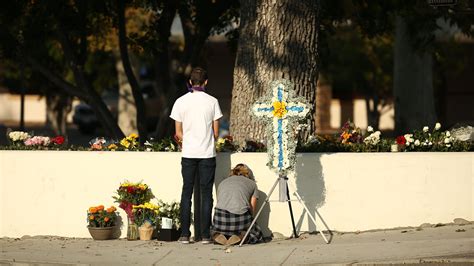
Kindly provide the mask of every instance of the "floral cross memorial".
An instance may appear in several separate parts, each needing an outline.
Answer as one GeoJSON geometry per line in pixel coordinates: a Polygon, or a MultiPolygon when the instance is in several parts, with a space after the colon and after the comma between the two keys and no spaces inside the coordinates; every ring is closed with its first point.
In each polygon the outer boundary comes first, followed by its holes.
{"type": "Polygon", "coordinates": [[[280,176],[285,176],[290,171],[294,169],[296,162],[296,154],[295,156],[296,142],[295,129],[299,121],[305,119],[310,109],[306,102],[303,98],[294,96],[293,83],[284,79],[280,79],[270,83],[270,93],[257,101],[253,106],[252,111],[255,116],[267,123],[268,147],[268,153],[269,159],[268,166],[278,172],[280,176]]]}
{"type": "MultiPolygon", "coordinates": [[[[267,123],[268,147],[268,155],[269,159],[268,166],[279,174],[278,178],[268,194],[266,199],[255,216],[247,232],[238,246],[242,246],[264,207],[268,203],[277,183],[280,183],[280,189],[279,202],[288,202],[293,228],[294,237],[297,237],[296,228],[289,196],[289,190],[287,186],[287,173],[295,169],[296,161],[295,149],[297,144],[295,130],[299,122],[305,119],[309,112],[310,108],[304,99],[294,96],[293,85],[290,81],[283,79],[270,82],[270,93],[259,100],[252,107],[253,115],[267,123]]],[[[294,191],[298,201],[302,204],[312,221],[316,224],[316,220],[302,200],[297,191],[294,191]]],[[[318,229],[325,241],[329,243],[322,231],[318,229]]],[[[319,217],[322,219],[317,210],[315,210],[319,217]]],[[[325,223],[326,230],[330,231],[325,223]]]]}

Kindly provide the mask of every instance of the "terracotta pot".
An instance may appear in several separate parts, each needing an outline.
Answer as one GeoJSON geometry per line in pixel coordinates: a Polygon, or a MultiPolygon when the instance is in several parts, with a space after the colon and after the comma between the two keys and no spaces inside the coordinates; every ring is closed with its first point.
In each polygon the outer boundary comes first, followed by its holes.
{"type": "Polygon", "coordinates": [[[94,240],[107,240],[112,239],[113,234],[116,227],[114,226],[112,227],[88,227],[89,232],[94,240]]]}

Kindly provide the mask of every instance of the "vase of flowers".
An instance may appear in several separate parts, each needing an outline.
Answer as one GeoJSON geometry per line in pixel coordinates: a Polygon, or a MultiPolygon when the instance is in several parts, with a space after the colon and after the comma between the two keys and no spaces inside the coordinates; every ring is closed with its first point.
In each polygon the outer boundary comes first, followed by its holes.
{"type": "Polygon", "coordinates": [[[180,233],[180,206],[179,202],[174,201],[170,203],[166,203],[161,200],[158,200],[159,209],[158,218],[157,222],[160,229],[159,230],[158,240],[163,241],[175,241],[179,239],[180,233]],[[167,221],[170,223],[166,225],[163,224],[163,221],[167,221]]]}
{"type": "Polygon", "coordinates": [[[88,228],[89,232],[94,240],[107,240],[112,238],[116,229],[116,223],[118,216],[116,212],[116,207],[112,206],[106,209],[105,210],[103,204],[98,206],[90,207],[87,212],[88,228]]]}
{"type": "Polygon", "coordinates": [[[134,183],[126,181],[121,183],[119,187],[116,191],[117,195],[113,197],[118,204],[119,202],[119,207],[123,209],[126,213],[128,218],[127,237],[128,240],[137,240],[139,236],[138,235],[138,228],[133,211],[133,205],[140,205],[150,201],[154,196],[151,190],[147,185],[140,182],[134,183]]]}
{"type": "Polygon", "coordinates": [[[156,227],[159,210],[159,206],[150,202],[139,205],[135,205],[132,207],[133,211],[133,216],[138,227],[140,238],[140,240],[151,240],[154,231],[156,227]]]}

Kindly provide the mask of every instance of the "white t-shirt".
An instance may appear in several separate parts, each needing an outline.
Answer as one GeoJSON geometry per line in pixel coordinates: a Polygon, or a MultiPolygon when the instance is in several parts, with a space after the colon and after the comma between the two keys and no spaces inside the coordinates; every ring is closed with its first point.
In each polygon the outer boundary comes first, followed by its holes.
{"type": "Polygon", "coordinates": [[[214,135],[213,130],[213,121],[217,120],[223,116],[217,99],[203,92],[196,91],[192,93],[190,92],[177,99],[173,106],[170,117],[176,121],[182,122],[183,130],[183,134],[182,157],[187,158],[211,158],[216,156],[214,135]]]}

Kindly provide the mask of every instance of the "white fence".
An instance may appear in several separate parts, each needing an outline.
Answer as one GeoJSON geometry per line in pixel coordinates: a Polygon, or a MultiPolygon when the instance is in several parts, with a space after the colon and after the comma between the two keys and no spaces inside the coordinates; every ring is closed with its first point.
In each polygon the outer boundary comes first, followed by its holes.
{"type": "MultiPolygon", "coordinates": [[[[423,223],[449,223],[455,218],[473,220],[474,152],[459,153],[311,153],[299,154],[295,176],[290,176],[290,192],[297,190],[311,211],[317,208],[331,230],[351,231],[410,226],[417,226],[423,223]]],[[[90,237],[86,227],[86,211],[89,206],[114,204],[112,196],[122,180],[138,181],[142,180],[150,186],[157,197],[166,201],[179,200],[182,182],[180,171],[180,153],[136,152],[79,152],[57,151],[0,151],[0,236],[19,237],[26,235],[54,235],[76,237],[90,237]]],[[[216,184],[226,177],[230,168],[238,163],[245,163],[254,171],[260,191],[260,205],[278,176],[266,168],[266,153],[219,153],[216,184]]],[[[293,232],[287,203],[271,202],[264,210],[258,221],[267,235],[276,231],[288,236],[293,232]]],[[[304,231],[315,231],[315,225],[308,218],[299,202],[292,202],[297,229],[304,231]]],[[[278,190],[272,194],[272,199],[278,199],[278,190]]],[[[121,209],[121,217],[127,217],[121,209]]]]}

